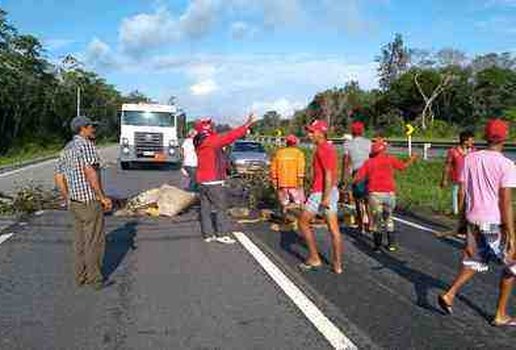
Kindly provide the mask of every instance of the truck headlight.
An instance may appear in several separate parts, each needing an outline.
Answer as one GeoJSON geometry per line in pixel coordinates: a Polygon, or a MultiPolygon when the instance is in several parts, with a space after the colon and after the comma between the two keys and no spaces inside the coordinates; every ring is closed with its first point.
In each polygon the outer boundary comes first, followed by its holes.
{"type": "Polygon", "coordinates": [[[122,145],[127,146],[129,145],[129,140],[126,138],[122,138],[122,145]]]}
{"type": "Polygon", "coordinates": [[[170,140],[169,143],[169,147],[177,147],[178,145],[178,141],[176,140],[170,140]]]}
{"type": "Polygon", "coordinates": [[[128,147],[124,147],[123,149],[123,153],[125,154],[129,154],[130,153],[130,149],[128,147]]]}
{"type": "Polygon", "coordinates": [[[175,153],[175,149],[174,148],[170,148],[169,150],[169,154],[172,155],[176,154],[175,153]]]}

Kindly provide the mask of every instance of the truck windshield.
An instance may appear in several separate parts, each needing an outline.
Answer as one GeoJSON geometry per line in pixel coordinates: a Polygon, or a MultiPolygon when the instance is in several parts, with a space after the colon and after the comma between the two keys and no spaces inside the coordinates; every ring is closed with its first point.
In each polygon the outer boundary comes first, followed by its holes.
{"type": "Polygon", "coordinates": [[[175,125],[175,121],[174,114],[166,112],[130,111],[123,111],[122,124],[126,125],[143,126],[173,127],[175,125]]]}

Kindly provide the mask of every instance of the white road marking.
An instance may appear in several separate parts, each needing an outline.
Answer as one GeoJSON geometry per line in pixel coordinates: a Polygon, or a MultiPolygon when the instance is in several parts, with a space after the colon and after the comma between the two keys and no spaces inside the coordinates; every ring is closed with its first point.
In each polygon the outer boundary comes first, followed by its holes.
{"type": "Polygon", "coordinates": [[[397,217],[394,217],[394,220],[402,223],[415,228],[425,231],[433,233],[438,233],[439,231],[411,222],[397,217]]]}
{"type": "Polygon", "coordinates": [[[271,277],[307,318],[319,331],[332,346],[335,349],[357,349],[357,346],[348,338],[344,335],[342,331],[325,316],[319,309],[280,269],[242,232],[235,232],[234,235],[244,247],[255,259],[267,273],[271,277]]]}
{"type": "MultiPolygon", "coordinates": [[[[402,219],[398,217],[394,217],[394,220],[409,226],[425,231],[433,233],[440,233],[440,231],[435,230],[431,228],[421,225],[402,219]]],[[[444,238],[452,240],[459,243],[463,243],[463,240],[457,238],[452,236],[447,236],[449,237],[442,237],[444,238]]]]}
{"type": "Polygon", "coordinates": [[[56,161],[54,158],[49,160],[29,165],[10,171],[4,173],[0,173],[0,178],[3,177],[10,176],[18,173],[24,171],[34,168],[41,167],[41,166],[50,164],[56,161]]]}
{"type": "Polygon", "coordinates": [[[4,234],[0,235],[0,244],[1,244],[10,238],[15,234],[12,233],[8,233],[10,234],[4,234]]]}

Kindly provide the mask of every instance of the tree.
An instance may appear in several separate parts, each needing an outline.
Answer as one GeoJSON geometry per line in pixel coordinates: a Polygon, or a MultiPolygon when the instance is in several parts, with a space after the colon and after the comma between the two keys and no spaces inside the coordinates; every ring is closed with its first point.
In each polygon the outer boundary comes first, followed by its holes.
{"type": "Polygon", "coordinates": [[[393,41],[385,45],[381,49],[381,54],[375,59],[379,64],[378,70],[379,80],[379,85],[384,91],[388,89],[392,83],[394,81],[404,72],[408,69],[410,58],[409,50],[405,47],[401,33],[396,33],[393,41]]]}
{"type": "Polygon", "coordinates": [[[127,96],[124,96],[124,103],[151,103],[151,99],[147,96],[138,90],[135,90],[130,92],[127,96]]]}

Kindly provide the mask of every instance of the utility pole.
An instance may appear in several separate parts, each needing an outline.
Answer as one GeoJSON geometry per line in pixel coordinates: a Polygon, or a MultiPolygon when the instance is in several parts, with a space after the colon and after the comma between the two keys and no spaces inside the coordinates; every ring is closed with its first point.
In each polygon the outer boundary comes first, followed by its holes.
{"type": "Polygon", "coordinates": [[[80,116],[81,100],[81,92],[79,84],[77,87],[77,117],[80,116]]]}

